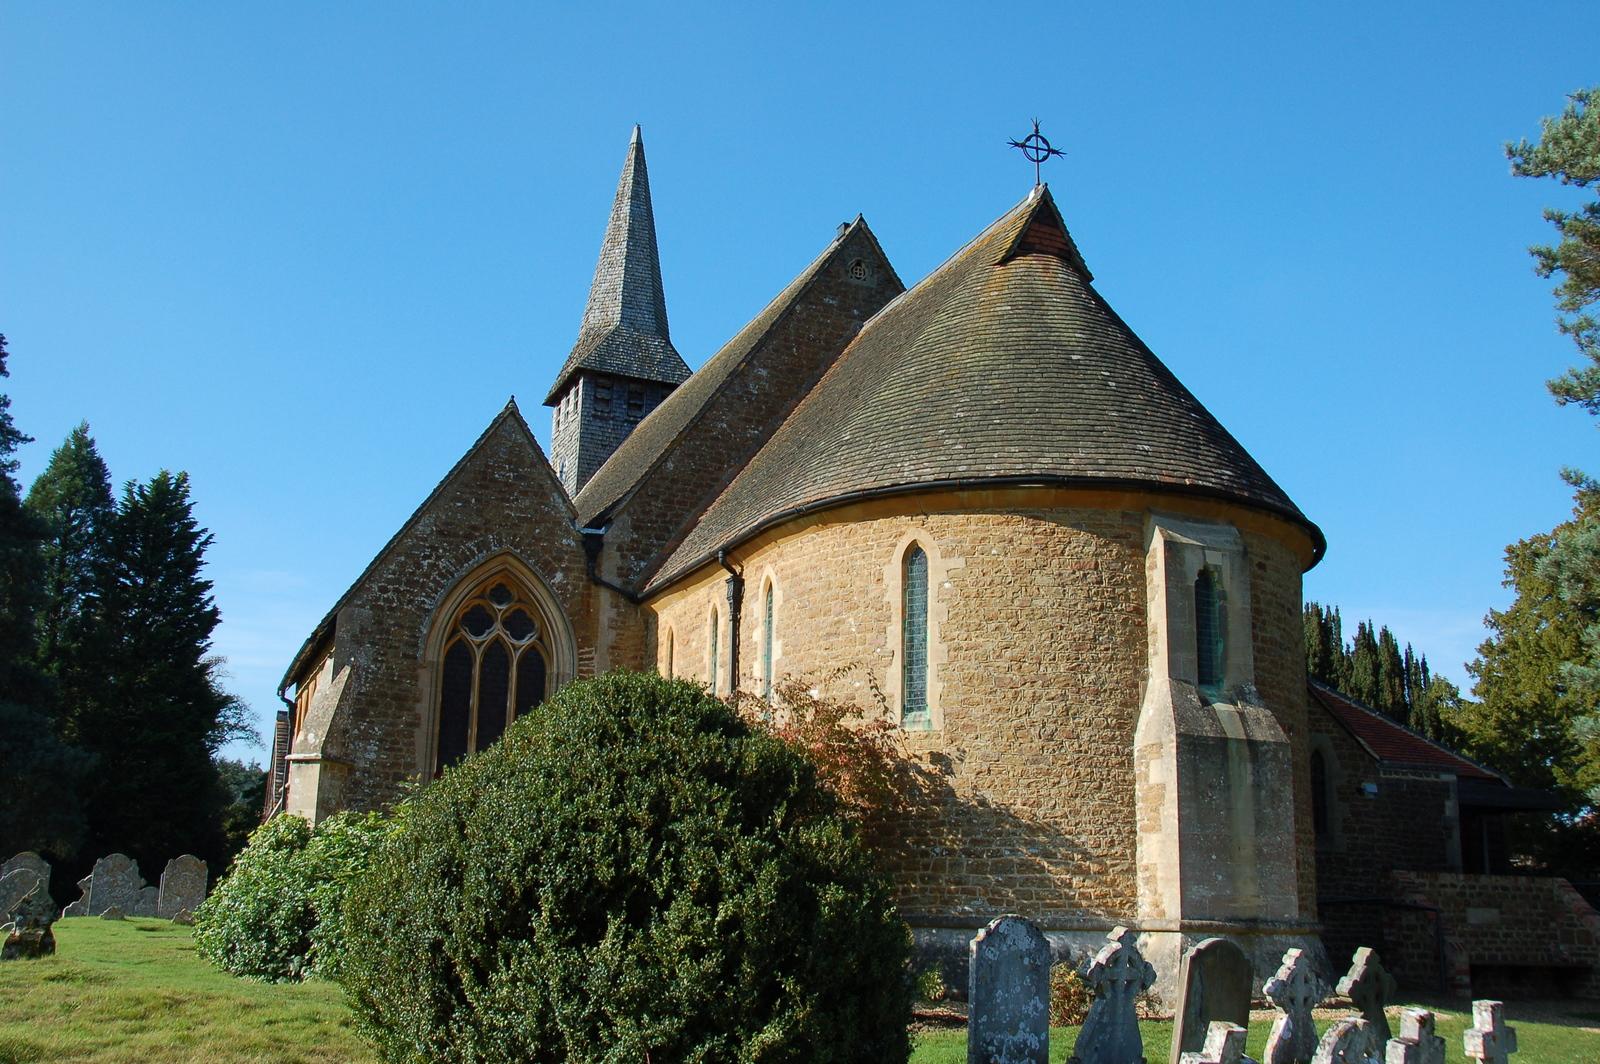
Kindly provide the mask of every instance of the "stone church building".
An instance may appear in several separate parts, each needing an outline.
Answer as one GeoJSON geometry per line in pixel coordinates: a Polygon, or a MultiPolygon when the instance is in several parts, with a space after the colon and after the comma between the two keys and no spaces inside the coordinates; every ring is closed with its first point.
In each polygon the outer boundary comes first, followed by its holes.
{"type": "Polygon", "coordinates": [[[894,867],[902,910],[927,953],[964,957],[967,938],[997,913],[1018,912],[1038,921],[1059,945],[1091,943],[1117,922],[1137,927],[1162,974],[1174,973],[1182,945],[1216,933],[1236,938],[1268,974],[1287,945],[1315,945],[1319,925],[1308,693],[1301,626],[1302,577],[1326,549],[1321,531],[1106,303],[1048,188],[1039,186],[908,290],[863,218],[841,226],[810,263],[695,372],[670,339],[642,140],[633,132],[577,339],[548,392],[553,444],[547,456],[514,403],[506,406],[330,610],[289,665],[270,805],[317,820],[343,808],[375,808],[479,748],[569,679],[623,666],[701,681],[717,693],[768,693],[786,675],[821,684],[826,695],[860,698],[876,687],[936,788],[905,820],[894,867]]]}

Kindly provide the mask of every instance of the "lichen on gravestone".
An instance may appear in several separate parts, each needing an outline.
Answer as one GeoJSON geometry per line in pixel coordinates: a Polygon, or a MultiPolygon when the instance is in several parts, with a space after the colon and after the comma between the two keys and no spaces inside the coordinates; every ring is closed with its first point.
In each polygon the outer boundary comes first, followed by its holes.
{"type": "Polygon", "coordinates": [[[1185,952],[1181,962],[1178,999],[1170,1058],[1171,1064],[1179,1064],[1183,1054],[1200,1050],[1210,1036],[1215,1020],[1247,1028],[1251,1001],[1252,968],[1249,959],[1238,945],[1227,939],[1207,938],[1185,952]]]}
{"type": "Polygon", "coordinates": [[[1142,1036],[1138,1024],[1137,1002],[1139,995],[1156,981],[1154,969],[1137,948],[1137,932],[1118,925],[1107,936],[1107,942],[1080,973],[1094,997],[1070,1059],[1073,1064],[1144,1064],[1142,1036]]]}
{"type": "Polygon", "coordinates": [[[1400,1034],[1388,1041],[1385,1051],[1384,1064],[1445,1064],[1445,1041],[1435,1033],[1435,1016],[1431,1011],[1408,1009],[1402,1012],[1400,1034]]]}
{"type": "Polygon", "coordinates": [[[1364,1017],[1347,1017],[1332,1024],[1324,1034],[1317,1047],[1312,1058],[1312,1064],[1383,1064],[1378,1055],[1380,1044],[1370,1023],[1364,1017]]]}
{"type": "Polygon", "coordinates": [[[1247,1038],[1247,1029],[1243,1026],[1221,1020],[1210,1022],[1202,1047],[1196,1051],[1185,1051],[1178,1059],[1178,1064],[1257,1064],[1244,1054],[1247,1038]]]}
{"type": "Polygon", "coordinates": [[[1015,915],[1004,915],[990,922],[969,944],[968,1064],[1048,1064],[1050,947],[1041,930],[1029,920],[1015,915]]]}
{"type": "Polygon", "coordinates": [[[1509,1057],[1518,1051],[1516,1030],[1505,1022],[1503,1002],[1493,1000],[1477,1000],[1472,1003],[1474,1025],[1463,1033],[1464,1050],[1467,1058],[1487,1064],[1509,1064],[1509,1057]]]}
{"type": "Polygon", "coordinates": [[[205,862],[192,855],[184,855],[170,860],[161,874],[156,916],[172,920],[180,911],[197,909],[206,896],[208,884],[208,869],[205,862]]]}
{"type": "Polygon", "coordinates": [[[1372,1028],[1376,1039],[1385,1044],[1392,1034],[1384,1009],[1396,990],[1395,978],[1385,969],[1377,952],[1369,947],[1360,947],[1355,952],[1350,970],[1337,983],[1337,991],[1351,999],[1372,1028]]]}
{"type": "Polygon", "coordinates": [[[1315,971],[1311,958],[1301,948],[1291,948],[1285,952],[1281,965],[1275,974],[1264,986],[1264,993],[1278,1011],[1267,1040],[1263,1056],[1263,1064],[1309,1064],[1318,1044],[1312,1011],[1325,995],[1324,984],[1315,971]]]}

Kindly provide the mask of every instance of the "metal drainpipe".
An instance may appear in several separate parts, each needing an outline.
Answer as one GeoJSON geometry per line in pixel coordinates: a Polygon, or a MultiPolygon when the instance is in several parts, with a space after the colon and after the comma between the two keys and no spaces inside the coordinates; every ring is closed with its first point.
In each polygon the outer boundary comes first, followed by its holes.
{"type": "Polygon", "coordinates": [[[636,604],[642,601],[641,597],[600,575],[598,568],[599,555],[603,546],[605,530],[600,528],[579,528],[586,559],[587,575],[591,582],[620,594],[629,601],[636,604]]]}
{"type": "Polygon", "coordinates": [[[739,661],[740,627],[744,582],[743,573],[728,563],[726,550],[718,550],[717,555],[718,564],[730,574],[726,582],[726,593],[730,632],[729,665],[730,683],[729,694],[736,694],[739,686],[739,661]]]}

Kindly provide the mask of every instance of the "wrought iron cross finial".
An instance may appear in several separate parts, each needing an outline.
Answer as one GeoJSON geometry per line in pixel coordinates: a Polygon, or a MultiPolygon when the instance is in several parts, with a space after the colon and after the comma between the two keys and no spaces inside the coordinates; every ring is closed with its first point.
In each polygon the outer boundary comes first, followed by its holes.
{"type": "Polygon", "coordinates": [[[1010,140],[1007,145],[1021,150],[1025,157],[1035,165],[1035,188],[1042,183],[1040,171],[1042,163],[1052,157],[1064,156],[1064,151],[1053,148],[1048,140],[1040,132],[1038,119],[1033,119],[1033,132],[1021,140],[1010,140]]]}

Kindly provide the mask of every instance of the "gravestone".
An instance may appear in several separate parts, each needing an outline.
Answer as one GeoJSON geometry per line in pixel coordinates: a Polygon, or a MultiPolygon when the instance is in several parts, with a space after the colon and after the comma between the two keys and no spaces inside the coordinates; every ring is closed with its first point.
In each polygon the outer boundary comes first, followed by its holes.
{"type": "Polygon", "coordinates": [[[993,920],[969,943],[968,1064],[1048,1064],[1049,975],[1051,955],[1049,944],[1037,926],[1020,916],[1006,915],[993,920]]]}
{"type": "Polygon", "coordinates": [[[1408,1009],[1401,1014],[1401,1030],[1399,1036],[1390,1039],[1387,1044],[1383,1064],[1445,1064],[1445,1040],[1435,1034],[1435,1016],[1431,1011],[1408,1009]]]}
{"type": "Polygon", "coordinates": [[[104,920],[111,920],[120,921],[126,919],[126,915],[120,906],[113,905],[100,914],[100,918],[104,920]]]}
{"type": "Polygon", "coordinates": [[[100,915],[114,905],[125,914],[137,911],[140,894],[145,885],[135,861],[123,854],[113,853],[97,861],[90,875],[88,915],[100,915]]]}
{"type": "Polygon", "coordinates": [[[17,887],[31,881],[32,888],[8,905],[6,914],[0,916],[0,924],[4,931],[4,944],[0,946],[0,961],[48,956],[55,952],[55,942],[51,926],[55,918],[54,903],[48,892],[48,882],[30,868],[18,867],[4,879],[17,887]]]}
{"type": "Polygon", "coordinates": [[[135,908],[130,915],[141,917],[155,917],[157,913],[159,892],[157,887],[153,885],[144,885],[139,893],[135,908]]]}
{"type": "Polygon", "coordinates": [[[1210,1022],[1202,1047],[1197,1051],[1183,1052],[1177,1064],[1256,1064],[1244,1054],[1247,1037],[1247,1027],[1221,1020],[1210,1022]]]}
{"type": "Polygon", "coordinates": [[[168,862],[160,878],[160,889],[156,915],[165,919],[173,919],[179,911],[197,909],[206,896],[208,883],[208,869],[205,862],[191,855],[183,855],[168,862]]]}
{"type": "Polygon", "coordinates": [[[194,926],[195,920],[193,913],[188,909],[183,909],[173,915],[171,919],[174,924],[185,926],[194,926]]]}
{"type": "Polygon", "coordinates": [[[1170,1056],[1171,1064],[1179,1064],[1183,1053],[1198,1051],[1210,1036],[1213,1020],[1247,1028],[1251,1001],[1252,968],[1248,958],[1236,944],[1226,939],[1208,938],[1186,951],[1182,959],[1172,1048],[1170,1056]]]}
{"type": "Polygon", "coordinates": [[[1080,974],[1094,995],[1070,1061],[1074,1064],[1144,1064],[1142,1037],[1138,1025],[1137,1004],[1138,996],[1154,982],[1156,973],[1137,948],[1137,933],[1119,925],[1107,935],[1107,942],[1080,974]]]}
{"type": "Polygon", "coordinates": [[[1363,1017],[1349,1017],[1337,1021],[1325,1032],[1312,1058],[1312,1064],[1383,1064],[1378,1054],[1380,1044],[1376,1038],[1371,1024],[1363,1017]]]}
{"type": "Polygon", "coordinates": [[[1264,1049],[1263,1064],[1309,1064],[1317,1048],[1317,1035],[1311,1011],[1324,997],[1324,986],[1315,971],[1310,957],[1300,948],[1287,949],[1277,973],[1264,985],[1264,992],[1278,1011],[1264,1049]]]}
{"type": "Polygon", "coordinates": [[[1508,1064],[1510,1056],[1518,1051],[1516,1030],[1505,1022],[1503,1002],[1493,1000],[1477,1000],[1472,1003],[1474,1025],[1463,1033],[1464,1051],[1469,1059],[1489,1064],[1508,1064]]]}
{"type": "Polygon", "coordinates": [[[1355,952],[1351,968],[1337,984],[1337,991],[1350,998],[1373,1029],[1374,1037],[1385,1044],[1392,1034],[1384,1009],[1385,1005],[1396,991],[1395,979],[1384,967],[1376,951],[1369,947],[1361,947],[1355,952]]]}
{"type": "Polygon", "coordinates": [[[79,880],[76,884],[80,891],[80,897],[62,910],[62,918],[89,916],[90,890],[93,878],[92,873],[79,880]]]}
{"type": "Polygon", "coordinates": [[[22,851],[0,865],[0,879],[20,868],[26,868],[32,871],[48,885],[51,875],[51,867],[48,862],[35,852],[29,851],[22,851]]]}
{"type": "Polygon", "coordinates": [[[11,914],[19,907],[23,900],[35,892],[43,880],[36,871],[27,867],[19,867],[0,877],[0,924],[11,922],[11,914]]]}

